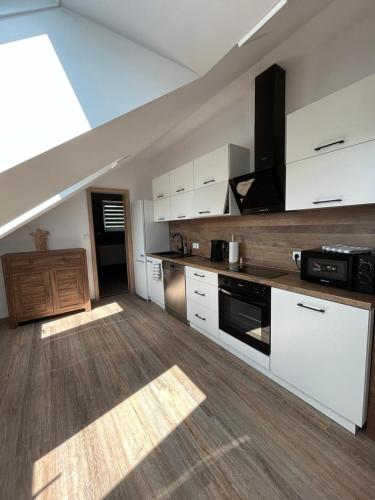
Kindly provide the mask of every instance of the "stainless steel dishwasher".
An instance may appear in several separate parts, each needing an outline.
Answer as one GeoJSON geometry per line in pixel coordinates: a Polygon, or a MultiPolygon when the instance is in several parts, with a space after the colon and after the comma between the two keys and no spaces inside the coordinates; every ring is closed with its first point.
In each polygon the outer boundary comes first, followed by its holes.
{"type": "Polygon", "coordinates": [[[185,282],[185,266],[183,265],[172,263],[167,261],[163,261],[164,288],[165,296],[165,307],[167,312],[186,323],[187,321],[186,299],[185,282]]]}

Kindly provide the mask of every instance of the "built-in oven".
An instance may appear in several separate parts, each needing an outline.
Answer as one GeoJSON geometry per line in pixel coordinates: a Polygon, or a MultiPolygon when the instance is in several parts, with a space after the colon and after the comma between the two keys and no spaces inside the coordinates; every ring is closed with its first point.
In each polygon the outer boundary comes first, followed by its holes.
{"type": "Polygon", "coordinates": [[[244,280],[219,275],[219,326],[220,330],[232,336],[266,355],[270,355],[270,336],[271,288],[268,286],[244,280]]]}

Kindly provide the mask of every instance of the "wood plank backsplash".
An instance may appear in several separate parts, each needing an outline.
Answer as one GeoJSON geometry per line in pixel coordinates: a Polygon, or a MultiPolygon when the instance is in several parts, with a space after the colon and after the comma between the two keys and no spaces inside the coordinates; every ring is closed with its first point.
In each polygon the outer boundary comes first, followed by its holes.
{"type": "Polygon", "coordinates": [[[217,239],[230,240],[233,233],[236,241],[240,241],[240,255],[248,263],[273,267],[292,271],[297,269],[292,259],[292,250],[317,248],[323,244],[336,244],[340,243],[375,247],[375,204],[366,206],[346,207],[287,212],[272,214],[259,214],[244,216],[197,219],[182,221],[174,221],[170,223],[170,233],[180,232],[186,239],[189,245],[193,242],[199,242],[200,250],[193,250],[194,254],[206,257],[210,257],[210,240],[217,239]]]}

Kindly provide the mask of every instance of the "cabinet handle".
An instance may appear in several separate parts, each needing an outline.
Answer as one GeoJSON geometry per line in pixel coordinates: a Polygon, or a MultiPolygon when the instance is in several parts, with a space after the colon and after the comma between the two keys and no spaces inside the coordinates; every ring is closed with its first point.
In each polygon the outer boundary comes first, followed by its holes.
{"type": "Polygon", "coordinates": [[[181,192],[185,190],[185,188],[179,188],[181,189],[177,189],[176,192],[177,193],[181,192]]]}
{"type": "Polygon", "coordinates": [[[298,303],[297,306],[304,308],[321,313],[325,313],[325,309],[321,308],[316,308],[309,306],[305,305],[302,303],[298,303]]]}
{"type": "Polygon", "coordinates": [[[194,291],[194,293],[200,296],[204,297],[205,295],[205,293],[202,293],[198,291],[194,291]]]}
{"type": "Polygon", "coordinates": [[[200,277],[203,278],[206,276],[201,274],[195,273],[194,272],[194,276],[200,277]]]}
{"type": "Polygon", "coordinates": [[[315,205],[319,204],[328,203],[341,202],[344,200],[341,198],[336,198],[338,199],[333,199],[323,200],[313,201],[314,206],[315,205]]]}
{"type": "Polygon", "coordinates": [[[148,263],[152,263],[152,261],[151,260],[147,260],[148,263]]]}
{"type": "Polygon", "coordinates": [[[339,144],[343,144],[346,142],[343,140],[340,140],[324,145],[314,148],[315,151],[320,151],[322,149],[335,145],[339,144]]]}
{"type": "Polygon", "coordinates": [[[215,182],[215,178],[210,179],[202,182],[204,183],[202,184],[206,184],[205,185],[209,183],[215,182]]]}
{"type": "Polygon", "coordinates": [[[199,316],[201,315],[195,314],[196,317],[203,321],[206,321],[206,318],[199,316]]]}
{"type": "Polygon", "coordinates": [[[211,212],[208,210],[204,211],[200,211],[197,213],[202,214],[207,214],[211,212]]]}
{"type": "Polygon", "coordinates": [[[166,219],[164,217],[160,217],[159,219],[158,217],[158,221],[161,221],[166,219]]]}
{"type": "Polygon", "coordinates": [[[164,197],[164,194],[161,194],[157,196],[157,199],[160,199],[164,197]]]}
{"type": "Polygon", "coordinates": [[[186,215],[182,215],[180,216],[176,217],[179,219],[186,218],[186,215]]]}

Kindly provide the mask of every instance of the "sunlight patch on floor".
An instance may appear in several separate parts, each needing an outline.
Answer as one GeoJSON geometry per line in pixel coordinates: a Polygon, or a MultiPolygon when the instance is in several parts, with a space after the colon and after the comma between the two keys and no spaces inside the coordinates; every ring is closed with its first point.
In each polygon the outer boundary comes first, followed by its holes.
{"type": "Polygon", "coordinates": [[[116,301],[102,306],[97,307],[87,314],[87,312],[71,314],[65,317],[61,317],[55,320],[50,320],[41,324],[41,339],[46,339],[55,335],[72,330],[76,331],[86,329],[81,327],[88,326],[94,322],[108,318],[119,313],[123,312],[123,309],[116,301]]]}
{"type": "MultiPolygon", "coordinates": [[[[35,462],[33,468],[32,494],[41,490],[47,484],[51,483],[45,493],[50,498],[103,498],[134,469],[206,399],[205,395],[176,364],[145,386],[35,462]],[[51,481],[60,474],[59,480],[51,481]],[[94,483],[96,490],[91,490],[94,483]]],[[[70,415],[61,415],[62,420],[68,420],[70,415]]]]}

